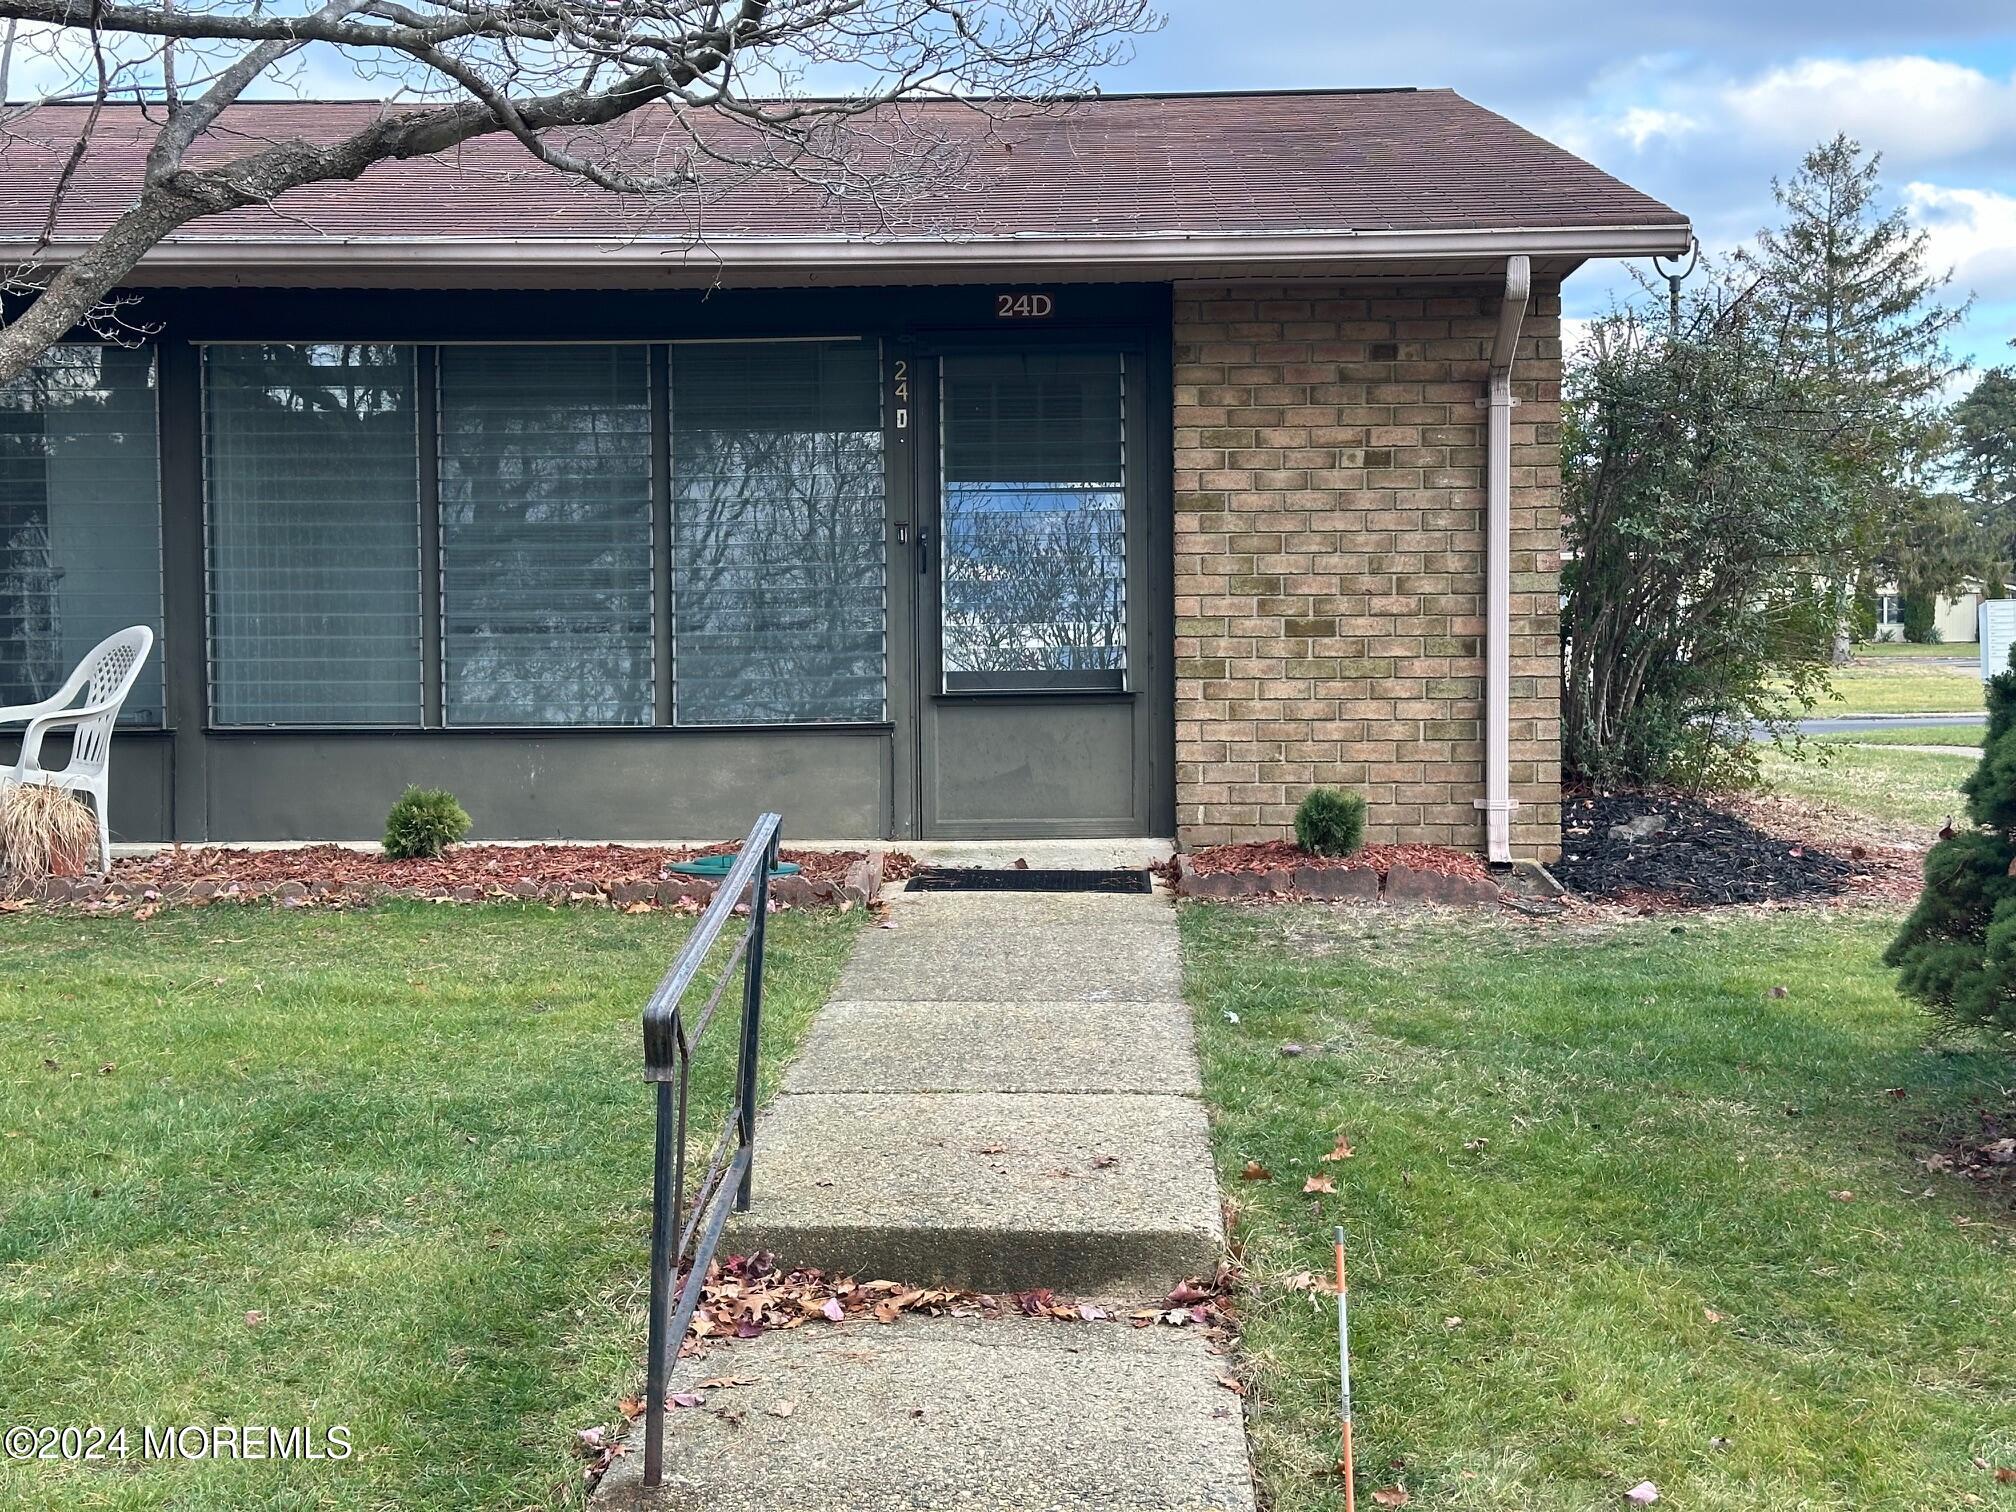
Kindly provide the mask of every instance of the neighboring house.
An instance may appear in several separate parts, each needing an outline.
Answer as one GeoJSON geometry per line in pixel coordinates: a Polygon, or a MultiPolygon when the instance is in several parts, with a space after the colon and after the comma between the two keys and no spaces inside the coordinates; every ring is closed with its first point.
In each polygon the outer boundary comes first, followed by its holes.
{"type": "MultiPolygon", "coordinates": [[[[117,746],[114,824],[125,837],[200,840],[371,836],[407,782],[452,786],[487,836],[721,837],[774,805],[798,838],[1178,835],[1188,844],[1283,834],[1309,786],[1342,783],[1367,794],[1371,836],[1551,858],[1559,849],[1557,609],[1559,282],[1586,260],[1682,252],[1685,217],[1447,90],[1102,98],[997,124],[956,104],[907,105],[973,146],[970,187],[924,204],[867,207],[758,176],[692,204],[640,206],[541,171],[500,138],[189,226],[147,258],[123,317],[149,335],[134,349],[70,346],[0,408],[1,683],[39,687],[106,627],[143,619],[162,631],[163,661],[117,746]]],[[[15,121],[0,173],[9,256],[27,256],[80,113],[50,106],[15,121]]],[[[55,224],[55,256],[95,234],[132,194],[151,127],[113,106],[55,224]]],[[[233,107],[238,132],[317,135],[370,115],[376,104],[270,103],[233,107]]]]}
{"type": "MultiPolygon", "coordinates": [[[[1934,625],[1941,643],[1973,644],[1979,640],[1978,613],[1982,597],[1980,583],[1969,581],[1955,596],[1940,595],[1934,601],[1934,625]]],[[[1894,583],[1879,588],[1877,595],[1877,625],[1875,639],[1879,641],[1900,641],[1905,638],[1902,594],[1894,583]]]]}

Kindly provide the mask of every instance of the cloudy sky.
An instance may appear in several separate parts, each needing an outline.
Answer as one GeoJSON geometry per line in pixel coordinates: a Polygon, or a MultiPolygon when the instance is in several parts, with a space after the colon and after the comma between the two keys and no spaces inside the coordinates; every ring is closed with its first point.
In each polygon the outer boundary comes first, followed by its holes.
{"type": "MultiPolygon", "coordinates": [[[[1954,291],[1977,298],[1960,344],[1979,364],[2016,361],[2008,343],[2016,334],[2016,4],[2009,0],[1593,0],[1416,0],[1376,7],[1361,0],[1155,0],[1169,23],[1105,82],[1114,89],[1274,88],[1403,84],[1449,87],[1582,155],[1687,213],[1710,248],[1740,243],[1772,216],[1770,179],[1788,173],[1809,146],[1841,129],[1883,153],[1889,190],[1932,235],[1936,261],[1955,270],[1954,291]],[[1227,24],[1265,9],[1266,27],[1227,24]]],[[[1586,315],[1606,305],[1621,275],[1592,265],[1568,285],[1569,313],[1586,315]]]]}

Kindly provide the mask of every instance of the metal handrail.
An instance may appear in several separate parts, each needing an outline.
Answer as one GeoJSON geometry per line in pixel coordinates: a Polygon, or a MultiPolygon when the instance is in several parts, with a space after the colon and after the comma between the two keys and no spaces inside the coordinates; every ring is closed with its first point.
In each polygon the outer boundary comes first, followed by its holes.
{"type": "Polygon", "coordinates": [[[752,1200],[754,1132],[769,883],[777,865],[781,818],[773,812],[759,816],[696,927],[647,1002],[642,1017],[646,1081],[655,1084],[656,1117],[643,1485],[661,1485],[667,1380],[674,1357],[699,1302],[709,1267],[731,1208],[722,1195],[733,1190],[733,1211],[748,1211],[752,1200]],[[702,1176],[689,1199],[686,1193],[688,1095],[695,1047],[715,1014],[738,964],[743,967],[743,999],[735,1097],[702,1176]],[[681,1006],[730,918],[746,898],[749,920],[695,1019],[688,1020],[681,1006]],[[681,1268],[687,1270],[684,1286],[676,1286],[681,1268]]]}

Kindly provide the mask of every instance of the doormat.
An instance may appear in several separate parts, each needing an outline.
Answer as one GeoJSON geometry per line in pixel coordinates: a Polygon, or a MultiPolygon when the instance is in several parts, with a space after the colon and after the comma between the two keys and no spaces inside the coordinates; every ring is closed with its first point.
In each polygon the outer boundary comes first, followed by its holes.
{"type": "Polygon", "coordinates": [[[1121,893],[1144,894],[1153,890],[1148,870],[1130,870],[998,868],[926,867],[919,869],[907,882],[906,891],[980,891],[1070,893],[1121,893]]]}

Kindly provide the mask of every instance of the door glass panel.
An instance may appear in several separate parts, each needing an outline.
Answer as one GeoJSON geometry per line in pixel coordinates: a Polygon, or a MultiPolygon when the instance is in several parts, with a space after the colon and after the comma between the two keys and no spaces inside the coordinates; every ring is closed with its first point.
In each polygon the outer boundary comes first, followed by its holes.
{"type": "Polygon", "coordinates": [[[1126,684],[1126,507],[1123,362],[1119,354],[947,356],[942,369],[941,654],[944,692],[1123,689],[1126,684]]]}

